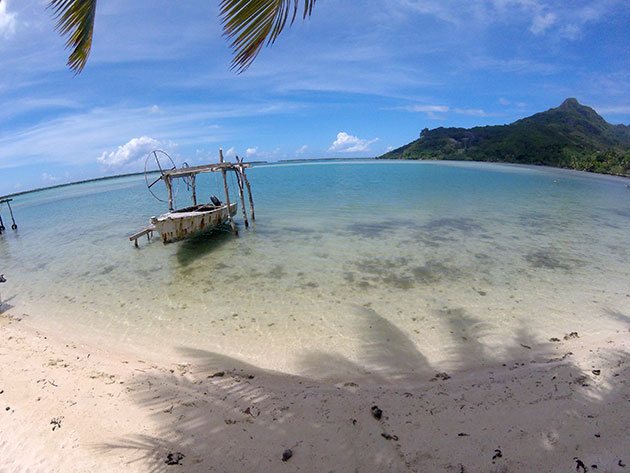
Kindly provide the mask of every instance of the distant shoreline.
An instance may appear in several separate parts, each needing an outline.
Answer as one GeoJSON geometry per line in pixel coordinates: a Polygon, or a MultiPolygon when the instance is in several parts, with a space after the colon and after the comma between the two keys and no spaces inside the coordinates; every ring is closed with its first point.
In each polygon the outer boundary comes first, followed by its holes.
{"type": "Polygon", "coordinates": [[[563,170],[589,174],[589,175],[608,176],[630,179],[630,174],[614,173],[604,173],[577,169],[568,167],[552,166],[544,164],[534,164],[524,163],[492,161],[465,159],[432,159],[410,158],[385,158],[380,156],[373,159],[380,161],[394,161],[398,162],[402,161],[417,162],[448,162],[471,163],[480,163],[515,166],[522,167],[534,167],[539,168],[563,170]]]}
{"type": "Polygon", "coordinates": [[[128,173],[87,179],[65,183],[22,191],[5,195],[0,197],[1,198],[5,198],[18,196],[26,194],[39,192],[41,191],[65,187],[80,184],[106,180],[119,178],[140,175],[144,174],[144,172],[137,172],[133,173],[128,173]]]}
{"type": "MultiPolygon", "coordinates": [[[[274,162],[260,161],[255,161],[248,163],[254,165],[267,165],[271,166],[285,164],[312,163],[334,162],[361,161],[370,160],[388,162],[442,162],[481,163],[505,165],[509,165],[523,167],[531,167],[571,171],[593,175],[618,177],[630,179],[630,175],[624,174],[601,173],[554,166],[535,164],[528,164],[472,160],[426,159],[401,159],[385,158],[380,157],[344,158],[326,158],[304,159],[287,159],[274,162]]],[[[140,172],[128,173],[98,177],[32,189],[4,195],[0,196],[0,199],[9,198],[27,194],[81,184],[133,176],[143,175],[145,172],[140,172]]],[[[150,174],[156,173],[159,171],[151,171],[150,174]]]]}

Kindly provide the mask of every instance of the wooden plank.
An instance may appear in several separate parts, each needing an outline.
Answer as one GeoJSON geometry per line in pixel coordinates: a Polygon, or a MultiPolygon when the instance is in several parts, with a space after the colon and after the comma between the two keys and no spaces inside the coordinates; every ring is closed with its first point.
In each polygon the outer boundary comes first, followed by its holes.
{"type": "Polygon", "coordinates": [[[129,236],[129,240],[132,241],[136,240],[142,236],[146,235],[155,231],[156,230],[155,226],[151,226],[143,229],[138,232],[133,234],[134,235],[129,236]]]}
{"type": "Polygon", "coordinates": [[[215,172],[219,171],[236,169],[238,167],[250,167],[250,164],[241,163],[237,164],[226,162],[221,162],[219,163],[202,165],[184,168],[179,168],[172,170],[164,171],[162,176],[168,176],[172,178],[189,177],[201,173],[215,172]]]}

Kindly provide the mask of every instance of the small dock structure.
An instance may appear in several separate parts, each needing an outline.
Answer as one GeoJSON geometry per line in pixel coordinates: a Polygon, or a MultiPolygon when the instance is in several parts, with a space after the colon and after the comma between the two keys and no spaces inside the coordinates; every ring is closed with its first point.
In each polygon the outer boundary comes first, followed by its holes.
{"type": "MultiPolygon", "coordinates": [[[[2,204],[6,204],[8,208],[12,222],[11,228],[16,231],[18,227],[15,221],[14,215],[10,204],[13,200],[14,199],[6,198],[4,199],[0,199],[0,212],[2,209],[2,204]]],[[[0,234],[2,234],[6,229],[4,225],[4,224],[1,213],[0,214],[0,234]]]]}

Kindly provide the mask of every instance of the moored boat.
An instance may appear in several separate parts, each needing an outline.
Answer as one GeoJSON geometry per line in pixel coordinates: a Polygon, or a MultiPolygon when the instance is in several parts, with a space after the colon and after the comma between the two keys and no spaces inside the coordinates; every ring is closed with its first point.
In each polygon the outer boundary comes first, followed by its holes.
{"type": "Polygon", "coordinates": [[[227,204],[216,205],[212,203],[193,206],[172,211],[150,219],[151,223],[160,234],[163,243],[168,243],[187,238],[197,233],[211,230],[221,225],[228,223],[229,219],[235,215],[237,211],[237,203],[234,202],[229,205],[229,213],[227,204]]]}
{"type": "Polygon", "coordinates": [[[149,191],[159,200],[168,203],[168,212],[158,216],[151,217],[150,221],[151,225],[128,237],[138,246],[137,240],[141,236],[146,235],[150,238],[154,231],[158,231],[164,244],[187,238],[201,232],[210,231],[225,224],[229,224],[234,234],[238,234],[233,218],[237,211],[237,202],[231,202],[226,177],[228,171],[234,171],[243,210],[243,215],[245,226],[249,225],[244,205],[244,188],[247,188],[252,216],[252,220],[255,220],[251,189],[244,170],[250,166],[237,158],[237,163],[225,162],[220,149],[220,163],[191,167],[187,165],[177,168],[168,154],[160,150],[155,150],[148,155],[145,165],[145,178],[149,191]],[[201,204],[197,203],[196,178],[199,173],[222,172],[225,195],[225,202],[220,201],[216,196],[210,196],[210,202],[201,204]],[[192,206],[174,209],[174,193],[173,189],[174,179],[182,179],[191,192],[192,206]],[[150,189],[159,181],[163,181],[166,187],[167,199],[161,198],[150,189]],[[148,171],[148,164],[150,160],[155,162],[159,176],[150,182],[149,176],[154,174],[148,171]]]}

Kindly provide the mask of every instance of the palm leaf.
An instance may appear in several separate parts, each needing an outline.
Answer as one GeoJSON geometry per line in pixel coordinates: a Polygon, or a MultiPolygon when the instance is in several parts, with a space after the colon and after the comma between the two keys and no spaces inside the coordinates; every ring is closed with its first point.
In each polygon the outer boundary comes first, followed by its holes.
{"type": "Polygon", "coordinates": [[[291,17],[290,24],[294,22],[298,13],[299,5],[303,3],[302,18],[304,19],[310,15],[316,0],[221,0],[221,18],[224,36],[232,40],[231,46],[235,55],[233,59],[231,68],[240,73],[247,69],[265,44],[268,45],[273,44],[291,17]]]}
{"type": "Polygon", "coordinates": [[[66,48],[72,48],[72,51],[68,59],[67,64],[77,74],[81,72],[86,65],[91,49],[96,9],[97,0],[50,0],[48,7],[54,11],[54,16],[57,20],[56,29],[63,36],[67,36],[66,48]]]}

